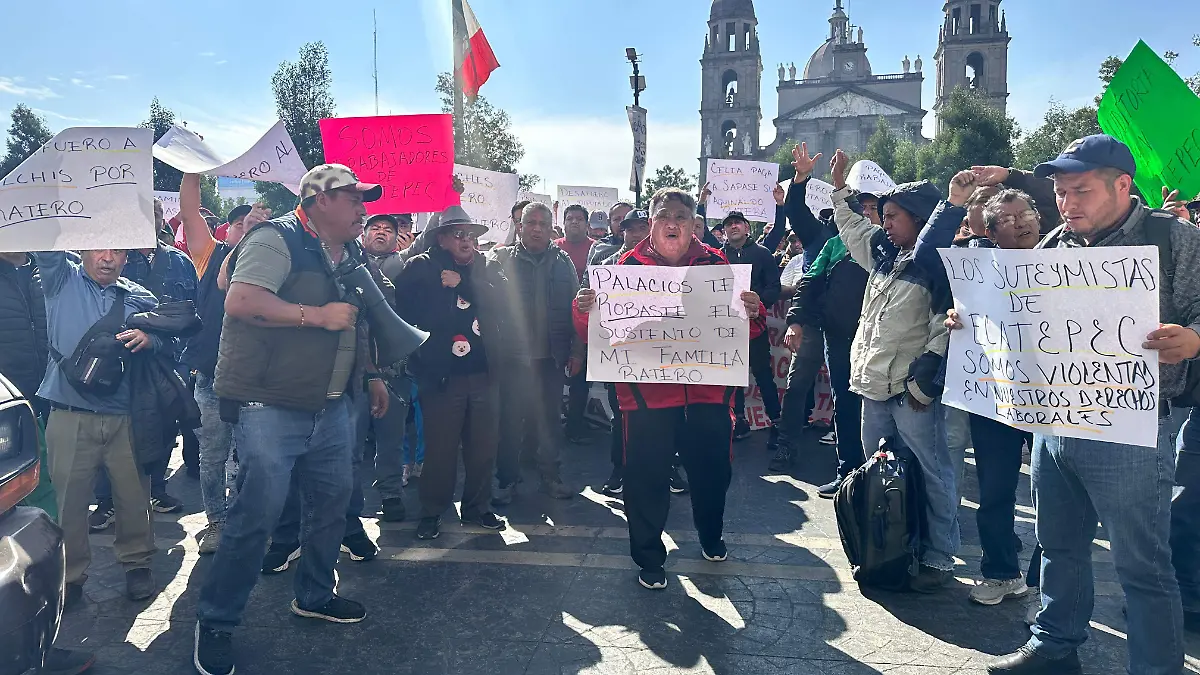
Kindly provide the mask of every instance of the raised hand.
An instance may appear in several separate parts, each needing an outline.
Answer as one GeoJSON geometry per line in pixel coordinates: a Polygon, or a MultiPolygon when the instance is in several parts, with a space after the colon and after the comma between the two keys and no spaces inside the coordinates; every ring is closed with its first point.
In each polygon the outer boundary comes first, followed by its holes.
{"type": "Polygon", "coordinates": [[[974,192],[979,180],[978,175],[971,170],[963,170],[954,175],[949,184],[949,194],[948,201],[955,206],[964,206],[974,192]]]}
{"type": "Polygon", "coordinates": [[[840,189],[846,186],[846,174],[849,163],[849,158],[842,149],[839,148],[831,161],[831,172],[834,189],[840,189]]]}
{"type": "Polygon", "coordinates": [[[796,171],[795,182],[801,182],[811,176],[816,164],[822,157],[822,153],[818,153],[814,156],[809,156],[806,142],[802,142],[799,146],[793,148],[792,152],[793,160],[792,165],[796,171]]]}

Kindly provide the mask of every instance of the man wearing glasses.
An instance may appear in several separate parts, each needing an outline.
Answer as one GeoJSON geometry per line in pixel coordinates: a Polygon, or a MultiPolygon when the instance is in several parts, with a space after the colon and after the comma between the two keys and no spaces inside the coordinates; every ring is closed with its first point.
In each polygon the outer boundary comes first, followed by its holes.
{"type": "Polygon", "coordinates": [[[492,473],[497,447],[498,402],[497,381],[492,372],[502,350],[498,344],[504,276],[477,249],[477,240],[488,228],[473,221],[460,206],[451,206],[439,215],[439,221],[431,235],[437,243],[427,251],[410,259],[396,280],[398,313],[408,322],[430,333],[429,338],[408,361],[421,393],[425,432],[426,452],[419,492],[421,511],[416,537],[427,540],[439,537],[441,516],[452,504],[457,477],[458,453],[461,446],[465,471],[460,521],[496,530],[504,525],[490,510],[492,473]]]}

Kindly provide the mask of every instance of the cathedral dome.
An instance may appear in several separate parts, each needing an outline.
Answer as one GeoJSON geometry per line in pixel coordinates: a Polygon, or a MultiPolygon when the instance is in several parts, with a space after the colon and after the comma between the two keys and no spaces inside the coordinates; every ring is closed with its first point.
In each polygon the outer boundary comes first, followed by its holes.
{"type": "MultiPolygon", "coordinates": [[[[823,43],[811,56],[803,71],[803,79],[815,79],[829,77],[835,74],[835,41],[831,37],[823,43]]],[[[871,75],[871,69],[870,64],[864,53],[862,58],[864,67],[863,72],[859,75],[871,75]]]]}
{"type": "Polygon", "coordinates": [[[710,15],[710,22],[726,19],[733,19],[756,18],[752,0],[713,0],[710,15]]]}

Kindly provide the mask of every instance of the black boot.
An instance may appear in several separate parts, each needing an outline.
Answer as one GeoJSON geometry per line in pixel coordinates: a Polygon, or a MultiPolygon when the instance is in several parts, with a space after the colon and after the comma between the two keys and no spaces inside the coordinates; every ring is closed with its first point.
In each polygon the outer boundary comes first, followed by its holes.
{"type": "Polygon", "coordinates": [[[1001,657],[987,666],[987,674],[992,675],[1082,675],[1082,669],[1076,652],[1072,651],[1068,656],[1057,659],[1050,659],[1037,654],[1026,644],[1013,653],[1001,657]]]}

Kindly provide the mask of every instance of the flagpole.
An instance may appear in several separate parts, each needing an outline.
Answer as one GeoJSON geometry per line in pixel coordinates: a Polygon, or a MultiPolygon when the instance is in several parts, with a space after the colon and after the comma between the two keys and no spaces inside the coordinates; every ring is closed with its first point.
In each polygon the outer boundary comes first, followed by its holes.
{"type": "Polygon", "coordinates": [[[375,115],[379,116],[378,66],[377,55],[377,27],[376,12],[373,8],[373,73],[374,83],[375,105],[375,115]]]}
{"type": "Polygon", "coordinates": [[[462,61],[465,49],[464,44],[467,38],[465,34],[464,13],[461,0],[452,0],[453,48],[453,104],[455,151],[456,161],[461,157],[464,143],[464,112],[462,70],[462,61]]]}

